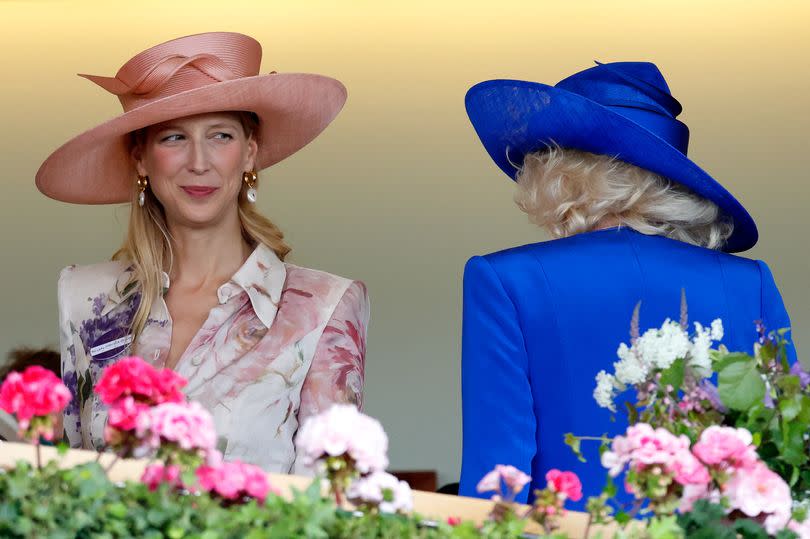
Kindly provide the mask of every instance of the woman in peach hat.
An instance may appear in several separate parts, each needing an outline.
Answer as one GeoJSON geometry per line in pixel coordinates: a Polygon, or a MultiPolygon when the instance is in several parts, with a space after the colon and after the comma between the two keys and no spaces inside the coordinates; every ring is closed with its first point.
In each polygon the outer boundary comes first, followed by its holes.
{"type": "Polygon", "coordinates": [[[241,459],[278,472],[299,471],[293,437],[302,419],[339,401],[362,405],[365,340],[370,306],[363,283],[283,262],[289,250],[279,229],[256,210],[259,171],[293,154],[318,136],[336,116],[347,98],[344,86],[335,79],[313,74],[260,74],[261,45],[246,35],[222,32],[187,36],[152,47],[130,59],[114,77],[81,75],[119,97],[125,113],[70,140],[46,159],[37,174],[36,185],[46,195],[60,201],[83,204],[131,203],[127,237],[110,262],[87,266],[70,266],[61,271],[58,287],[63,378],[75,397],[64,414],[65,437],[73,447],[102,449],[106,410],[92,390],[102,370],[124,356],[138,355],[157,367],[172,368],[187,379],[186,394],[212,412],[220,438],[217,446],[226,459],[241,459]]]}

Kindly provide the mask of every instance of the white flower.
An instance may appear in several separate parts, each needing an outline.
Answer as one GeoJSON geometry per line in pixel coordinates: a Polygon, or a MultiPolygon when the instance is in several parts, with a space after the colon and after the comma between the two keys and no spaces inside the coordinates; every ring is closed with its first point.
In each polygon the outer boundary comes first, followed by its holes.
{"type": "Polygon", "coordinates": [[[660,329],[651,329],[647,331],[638,339],[633,348],[643,363],[653,368],[666,369],[678,358],[685,358],[692,346],[688,335],[678,323],[667,319],[662,325],[660,329]]]}
{"type": "Polygon", "coordinates": [[[714,341],[721,341],[724,336],[724,331],[721,319],[715,319],[711,324],[711,339],[714,341]]]}
{"type": "Polygon", "coordinates": [[[607,408],[613,412],[617,412],[613,401],[615,389],[615,377],[602,370],[596,376],[597,385],[593,393],[594,398],[600,407],[607,408]]]}
{"type": "Polygon", "coordinates": [[[710,376],[712,372],[712,368],[710,352],[713,342],[722,339],[723,335],[722,321],[716,318],[712,323],[710,328],[705,328],[699,323],[695,321],[695,335],[693,339],[689,364],[692,369],[700,376],[704,378],[710,376]]]}
{"type": "Polygon", "coordinates": [[[614,363],[615,377],[620,383],[632,385],[640,384],[646,380],[649,370],[647,366],[632,352],[621,361],[614,363]]]}
{"type": "Polygon", "coordinates": [[[378,507],[381,513],[407,513],[413,510],[413,497],[409,485],[404,481],[400,481],[394,476],[385,472],[377,471],[355,481],[350,485],[346,492],[347,498],[356,505],[369,505],[378,507]]]}
{"type": "Polygon", "coordinates": [[[699,322],[695,322],[695,335],[693,339],[691,353],[690,351],[689,365],[695,373],[704,378],[710,375],[712,371],[711,360],[709,352],[712,344],[711,330],[702,326],[699,322]]]}

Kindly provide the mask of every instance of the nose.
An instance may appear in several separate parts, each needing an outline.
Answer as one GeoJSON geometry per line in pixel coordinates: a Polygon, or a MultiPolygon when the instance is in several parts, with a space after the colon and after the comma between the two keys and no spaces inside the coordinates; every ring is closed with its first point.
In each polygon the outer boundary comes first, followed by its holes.
{"type": "Polygon", "coordinates": [[[207,148],[205,142],[196,137],[190,146],[189,165],[189,169],[194,173],[200,175],[208,171],[210,166],[209,157],[207,153],[207,148]]]}

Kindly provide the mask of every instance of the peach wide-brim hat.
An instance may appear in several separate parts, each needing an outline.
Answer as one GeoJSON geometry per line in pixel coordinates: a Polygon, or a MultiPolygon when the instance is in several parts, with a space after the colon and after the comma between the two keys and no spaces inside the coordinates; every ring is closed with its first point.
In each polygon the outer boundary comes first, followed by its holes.
{"type": "Polygon", "coordinates": [[[261,46],[255,39],[239,33],[213,32],[178,38],[147,49],[126,62],[114,77],[81,75],[119,97],[125,113],[71,139],[48,157],[37,171],[36,185],[47,197],[66,202],[84,204],[123,203],[131,200],[135,178],[134,164],[130,155],[129,135],[132,131],[170,120],[202,113],[224,111],[248,111],[257,114],[260,120],[256,170],[271,166],[298,151],[319,135],[341,110],[347,96],[346,88],[337,80],[316,74],[282,73],[259,74],[262,53],[261,46]]]}

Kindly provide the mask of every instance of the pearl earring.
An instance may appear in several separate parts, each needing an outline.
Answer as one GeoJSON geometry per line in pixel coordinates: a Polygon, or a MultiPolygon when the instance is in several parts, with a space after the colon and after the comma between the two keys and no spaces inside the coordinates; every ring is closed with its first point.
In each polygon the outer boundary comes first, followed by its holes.
{"type": "Polygon", "coordinates": [[[139,189],[138,201],[138,205],[142,207],[144,206],[146,197],[145,192],[148,185],[148,176],[144,176],[138,175],[137,185],[139,189]]]}
{"type": "Polygon", "coordinates": [[[247,171],[243,173],[243,180],[248,187],[246,194],[247,200],[251,203],[255,203],[257,199],[257,191],[255,187],[255,184],[257,180],[257,173],[254,171],[247,171]]]}

